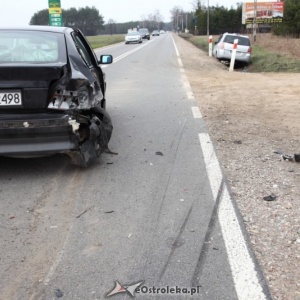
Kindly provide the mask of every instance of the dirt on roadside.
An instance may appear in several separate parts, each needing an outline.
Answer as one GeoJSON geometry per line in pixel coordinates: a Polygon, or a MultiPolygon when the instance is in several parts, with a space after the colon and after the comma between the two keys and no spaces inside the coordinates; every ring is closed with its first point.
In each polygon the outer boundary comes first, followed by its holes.
{"type": "Polygon", "coordinates": [[[268,282],[273,298],[277,300],[300,300],[300,171],[300,163],[283,159],[279,153],[293,156],[300,152],[300,74],[260,73],[249,73],[242,71],[229,72],[228,68],[187,41],[173,34],[184,68],[216,149],[219,160],[230,183],[233,194],[244,220],[254,251],[268,282]],[[267,202],[263,197],[274,196],[275,200],[267,202]]]}

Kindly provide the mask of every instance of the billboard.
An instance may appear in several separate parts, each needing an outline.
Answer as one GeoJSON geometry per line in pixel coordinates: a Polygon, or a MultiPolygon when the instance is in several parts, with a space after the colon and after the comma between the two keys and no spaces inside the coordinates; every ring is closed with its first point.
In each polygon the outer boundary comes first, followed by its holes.
{"type": "MultiPolygon", "coordinates": [[[[285,2],[257,2],[256,7],[256,23],[259,24],[264,24],[279,23],[283,21],[284,3],[285,2]]],[[[255,6],[254,2],[245,2],[247,3],[243,3],[243,8],[242,23],[245,24],[252,24],[254,23],[255,11],[255,6]]]]}

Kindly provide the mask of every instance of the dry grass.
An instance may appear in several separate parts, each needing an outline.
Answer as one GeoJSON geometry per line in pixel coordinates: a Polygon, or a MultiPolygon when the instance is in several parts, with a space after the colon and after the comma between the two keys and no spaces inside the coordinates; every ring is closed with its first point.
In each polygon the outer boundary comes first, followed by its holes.
{"type": "Polygon", "coordinates": [[[256,42],[255,44],[269,51],[277,54],[286,55],[290,57],[290,58],[294,58],[299,59],[300,57],[300,39],[291,38],[287,37],[283,37],[275,36],[269,33],[265,33],[263,34],[258,34],[257,37],[256,42]]]}

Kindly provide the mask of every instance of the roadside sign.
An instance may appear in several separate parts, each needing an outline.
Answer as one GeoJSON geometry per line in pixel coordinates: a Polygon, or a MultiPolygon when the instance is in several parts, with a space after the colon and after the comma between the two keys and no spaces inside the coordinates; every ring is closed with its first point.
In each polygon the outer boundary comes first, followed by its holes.
{"type": "Polygon", "coordinates": [[[49,13],[49,14],[53,14],[57,13],[61,14],[62,13],[62,9],[60,8],[50,8],[48,9],[49,13]]]}
{"type": "Polygon", "coordinates": [[[52,22],[52,25],[50,26],[62,26],[62,23],[60,22],[52,22]]]}
{"type": "Polygon", "coordinates": [[[244,2],[242,10],[242,24],[266,24],[279,23],[283,22],[284,8],[284,1],[274,1],[272,2],[265,2],[257,1],[256,6],[255,5],[255,1],[249,2],[244,2]]]}
{"type": "Polygon", "coordinates": [[[49,6],[49,8],[54,8],[59,7],[60,8],[61,7],[60,0],[48,0],[49,6]]]}
{"type": "Polygon", "coordinates": [[[51,18],[52,22],[60,22],[63,20],[60,18],[51,18]]]}
{"type": "Polygon", "coordinates": [[[49,7],[48,12],[49,10],[49,22],[50,26],[61,26],[63,25],[62,18],[62,12],[60,0],[48,0],[49,7]]]}

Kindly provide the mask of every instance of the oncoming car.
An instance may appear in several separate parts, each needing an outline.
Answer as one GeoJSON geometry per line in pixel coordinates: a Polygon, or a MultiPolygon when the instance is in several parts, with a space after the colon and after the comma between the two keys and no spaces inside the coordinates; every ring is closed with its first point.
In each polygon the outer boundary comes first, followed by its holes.
{"type": "Polygon", "coordinates": [[[139,32],[142,38],[142,39],[146,39],[150,40],[150,34],[148,29],[146,28],[143,28],[139,29],[139,32]]]}
{"type": "Polygon", "coordinates": [[[160,34],[161,33],[157,30],[153,30],[152,35],[153,36],[159,36],[160,34]]]}
{"type": "Polygon", "coordinates": [[[102,153],[108,150],[108,145],[112,132],[112,124],[111,119],[105,109],[106,105],[105,91],[106,87],[105,76],[99,64],[110,64],[113,60],[112,55],[103,55],[98,59],[80,30],[64,27],[36,26],[28,26],[17,28],[0,28],[0,156],[20,157],[43,156],[59,153],[64,153],[69,155],[74,163],[81,166],[88,166],[102,153]]]}
{"type": "Polygon", "coordinates": [[[230,61],[234,42],[235,39],[238,39],[238,43],[237,48],[236,57],[235,59],[237,63],[249,64],[251,59],[251,47],[250,40],[248,36],[231,33],[225,33],[220,36],[218,40],[215,44],[213,51],[213,56],[217,58],[218,60],[223,61],[230,61]]]}
{"type": "Polygon", "coordinates": [[[125,37],[125,44],[134,43],[142,43],[142,38],[139,32],[137,31],[130,31],[130,33],[129,31],[125,37]]]}

